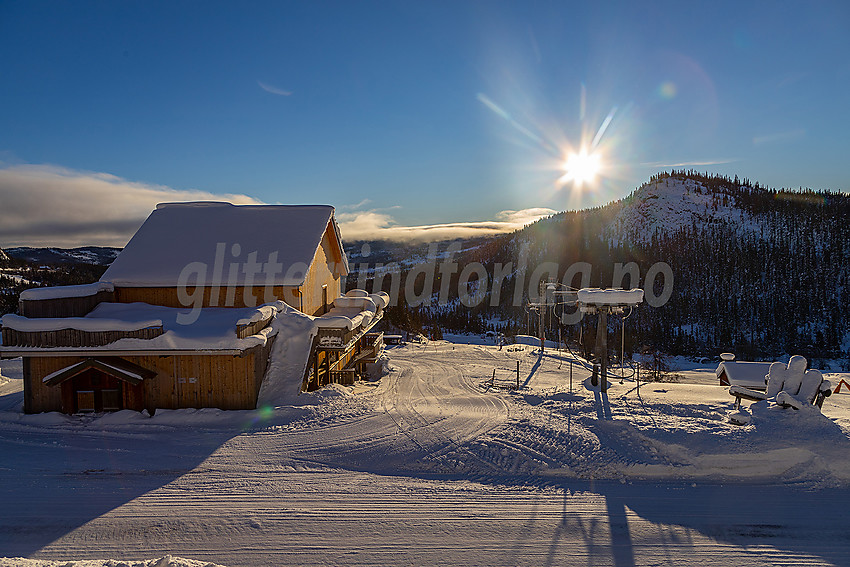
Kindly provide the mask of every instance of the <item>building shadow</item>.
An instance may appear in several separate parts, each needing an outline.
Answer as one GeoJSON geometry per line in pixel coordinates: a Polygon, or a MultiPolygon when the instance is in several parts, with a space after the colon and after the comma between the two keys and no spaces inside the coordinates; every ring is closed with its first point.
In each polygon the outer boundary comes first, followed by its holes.
{"type": "Polygon", "coordinates": [[[23,403],[23,396],[21,391],[12,393],[0,395],[0,412],[7,411],[21,411],[23,403]]]}
{"type": "MultiPolygon", "coordinates": [[[[135,416],[123,415],[127,423],[99,423],[97,418],[84,418],[54,413],[31,415],[7,411],[0,413],[0,498],[2,509],[0,516],[0,556],[27,557],[89,522],[149,492],[164,486],[194,469],[230,439],[241,433],[239,427],[195,430],[191,419],[162,426],[134,411],[135,416]]],[[[115,420],[115,416],[106,415],[106,421],[115,420]]],[[[0,400],[2,406],[9,396],[3,396],[0,400]]]]}
{"type": "Polygon", "coordinates": [[[737,559],[758,557],[771,565],[771,557],[786,564],[809,564],[814,557],[827,564],[850,565],[850,539],[845,532],[846,506],[850,493],[849,489],[813,490],[785,485],[647,483],[587,482],[565,484],[560,522],[553,526],[545,565],[564,564],[566,559],[588,558],[587,564],[610,564],[619,567],[630,567],[640,564],[678,564],[676,559],[690,554],[695,561],[705,552],[705,561],[716,560],[715,552],[697,541],[703,536],[728,548],[727,564],[735,564],[737,559]],[[596,514],[587,514],[586,503],[588,495],[602,495],[605,507],[596,514]],[[637,521],[642,524],[635,539],[633,525],[637,521]],[[571,547],[582,543],[583,549],[571,547]]]}

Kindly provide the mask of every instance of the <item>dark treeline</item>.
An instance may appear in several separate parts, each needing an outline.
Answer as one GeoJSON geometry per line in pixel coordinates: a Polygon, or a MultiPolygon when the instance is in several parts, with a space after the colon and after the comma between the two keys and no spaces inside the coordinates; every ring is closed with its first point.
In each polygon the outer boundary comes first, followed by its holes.
{"type": "Polygon", "coordinates": [[[38,287],[87,284],[98,280],[105,271],[107,266],[84,263],[67,262],[51,264],[43,264],[21,259],[7,257],[0,258],[0,306],[0,315],[17,311],[20,293],[27,289],[38,287]]]}

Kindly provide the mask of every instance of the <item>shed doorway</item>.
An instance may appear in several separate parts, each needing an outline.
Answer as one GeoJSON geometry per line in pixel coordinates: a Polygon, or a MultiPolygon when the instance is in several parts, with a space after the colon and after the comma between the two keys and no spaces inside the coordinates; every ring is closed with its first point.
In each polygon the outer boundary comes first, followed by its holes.
{"type": "Polygon", "coordinates": [[[51,374],[44,379],[44,383],[49,386],[61,385],[62,411],[69,414],[111,412],[126,409],[141,411],[144,407],[144,380],[155,377],[155,373],[123,359],[111,357],[102,359],[86,359],[51,374]]]}
{"type": "Polygon", "coordinates": [[[91,368],[79,374],[67,382],[73,391],[73,398],[74,404],[73,413],[94,413],[116,411],[123,409],[122,384],[120,380],[97,369],[91,368]]]}

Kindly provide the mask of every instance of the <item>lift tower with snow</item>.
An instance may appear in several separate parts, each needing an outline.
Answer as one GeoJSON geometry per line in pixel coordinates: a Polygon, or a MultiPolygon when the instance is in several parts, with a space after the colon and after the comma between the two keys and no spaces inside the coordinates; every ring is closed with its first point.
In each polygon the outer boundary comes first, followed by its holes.
{"type": "Polygon", "coordinates": [[[629,290],[615,289],[583,288],[577,292],[576,304],[581,313],[598,314],[595,354],[600,364],[600,378],[601,382],[600,391],[607,392],[607,363],[608,353],[607,342],[608,335],[607,322],[609,314],[622,314],[626,308],[632,309],[643,301],[644,293],[643,289],[633,289],[629,290]]]}

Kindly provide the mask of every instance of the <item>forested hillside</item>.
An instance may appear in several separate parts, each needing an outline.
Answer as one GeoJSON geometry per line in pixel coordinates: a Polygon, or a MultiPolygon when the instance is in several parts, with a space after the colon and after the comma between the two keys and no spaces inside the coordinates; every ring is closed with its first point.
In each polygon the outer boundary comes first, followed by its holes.
{"type": "MultiPolygon", "coordinates": [[[[528,282],[534,269],[549,261],[556,266],[558,281],[577,261],[592,265],[589,281],[581,281],[580,274],[567,284],[606,287],[619,284],[644,287],[648,270],[659,261],[670,265],[674,276],[673,293],[663,307],[640,306],[627,322],[633,331],[631,346],[650,345],[674,354],[712,354],[729,349],[746,358],[764,358],[794,352],[817,358],[850,357],[850,289],[850,197],[838,192],[769,190],[749,181],[681,171],[657,175],[625,199],[594,209],[561,213],[539,221],[518,232],[493,239],[459,255],[460,270],[472,261],[484,265],[489,280],[482,302],[468,309],[454,297],[445,305],[437,305],[441,277],[437,270],[431,306],[399,309],[401,319],[450,329],[480,331],[494,328],[523,333],[534,314],[527,311],[526,302],[513,303],[515,282],[522,281],[524,299],[537,288],[528,282]],[[640,281],[613,281],[615,269],[633,262],[639,267],[640,281]],[[494,273],[510,263],[512,270],[501,286],[494,286],[494,273]],[[498,305],[491,305],[495,287],[500,287],[498,305]],[[519,272],[527,257],[527,272],[524,280],[519,272]]],[[[578,324],[561,328],[562,332],[577,337],[578,324]]],[[[585,317],[584,335],[592,334],[592,323],[585,317]]],[[[547,331],[556,336],[557,326],[553,319],[547,331]]],[[[448,289],[457,289],[457,273],[448,289]]]]}

